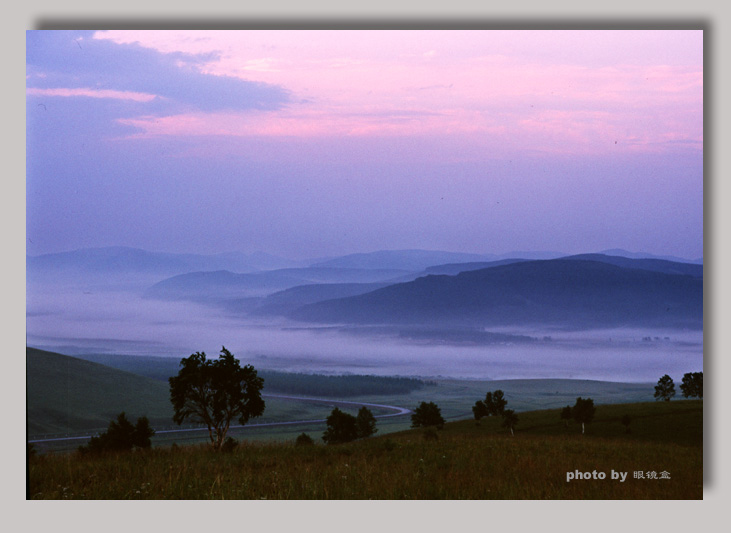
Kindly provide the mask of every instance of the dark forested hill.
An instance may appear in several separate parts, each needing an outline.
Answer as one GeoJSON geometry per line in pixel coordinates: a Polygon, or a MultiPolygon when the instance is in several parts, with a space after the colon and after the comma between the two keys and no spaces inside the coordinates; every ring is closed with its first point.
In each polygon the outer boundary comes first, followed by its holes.
{"type": "Polygon", "coordinates": [[[455,276],[426,276],[411,282],[393,285],[359,296],[326,301],[304,306],[291,314],[293,318],[305,321],[333,323],[406,324],[422,323],[500,325],[546,325],[580,327],[652,326],[661,327],[702,327],[703,309],[702,280],[689,275],[681,275],[622,267],[598,261],[591,261],[576,258],[522,262],[461,273],[455,276]]]}
{"type": "Polygon", "coordinates": [[[593,261],[597,261],[622,267],[659,272],[670,274],[689,275],[698,278],[703,278],[703,265],[701,264],[678,262],[661,259],[651,258],[642,258],[634,259],[625,257],[602,254],[582,254],[565,257],[564,259],[572,260],[593,261]]]}

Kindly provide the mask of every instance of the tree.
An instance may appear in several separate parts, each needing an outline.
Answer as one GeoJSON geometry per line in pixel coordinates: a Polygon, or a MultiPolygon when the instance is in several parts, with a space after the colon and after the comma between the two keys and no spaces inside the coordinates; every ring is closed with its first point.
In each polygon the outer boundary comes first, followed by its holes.
{"type": "Polygon", "coordinates": [[[561,419],[565,421],[565,426],[568,427],[568,425],[569,421],[573,418],[571,406],[567,405],[567,406],[563,408],[560,415],[561,419]]]}
{"type": "Polygon", "coordinates": [[[596,409],[593,401],[591,398],[583,399],[579,397],[572,409],[573,418],[582,425],[582,434],[584,434],[585,428],[585,423],[590,423],[593,419],[596,409]]]}
{"type": "Polygon", "coordinates": [[[491,414],[496,415],[502,415],[504,411],[508,401],[504,398],[504,394],[502,390],[496,390],[492,396],[492,407],[491,414]]]}
{"type": "Polygon", "coordinates": [[[675,394],[675,390],[673,381],[671,377],[666,374],[659,379],[656,387],[655,385],[655,390],[654,397],[658,400],[669,401],[675,394]]]}
{"type": "Polygon", "coordinates": [[[414,412],[411,416],[412,423],[411,428],[436,426],[439,430],[443,428],[445,421],[441,414],[440,408],[434,402],[421,402],[420,406],[416,408],[414,412]]]}
{"type": "Polygon", "coordinates": [[[479,421],[482,417],[502,415],[507,404],[507,400],[505,400],[503,391],[497,390],[494,392],[487,392],[484,401],[477,401],[472,408],[474,418],[479,421]]]}
{"type": "Polygon", "coordinates": [[[367,407],[363,406],[360,409],[356,418],[357,439],[369,437],[377,432],[376,425],[376,419],[372,413],[367,407]]]}
{"type": "Polygon", "coordinates": [[[493,400],[493,396],[492,392],[488,391],[485,398],[484,403],[486,413],[485,416],[490,416],[495,414],[495,405],[493,400]]]}
{"type": "Polygon", "coordinates": [[[502,427],[510,428],[511,435],[514,436],[514,428],[518,421],[518,417],[515,413],[515,411],[511,409],[503,410],[502,417],[503,418],[502,427]]]}
{"type": "Polygon", "coordinates": [[[237,420],[242,425],[246,424],[250,418],[261,416],[265,407],[261,394],[263,379],[257,376],[257,372],[251,364],[241,367],[239,361],[223,346],[219,358],[208,360],[204,352],[197,352],[180,361],[181,368],[177,376],[169,378],[170,390],[170,397],[174,410],[173,421],[180,425],[187,419],[205,424],[208,429],[209,438],[214,450],[220,450],[232,420],[237,420]]]}
{"type": "Polygon", "coordinates": [[[482,417],[490,416],[486,406],[484,402],[479,399],[472,408],[473,415],[475,420],[479,421],[482,417]]]}
{"type": "Polygon", "coordinates": [[[144,449],[152,447],[150,438],[156,433],[149,425],[149,420],[145,417],[138,418],[134,426],[127,418],[125,412],[121,412],[116,419],[111,421],[107,431],[91,438],[87,446],[82,446],[78,449],[83,453],[87,452],[98,453],[109,451],[129,451],[135,448],[144,449]]]}
{"type": "Polygon", "coordinates": [[[357,439],[358,435],[357,420],[355,416],[344,412],[336,407],[326,419],[327,424],[327,428],[322,437],[323,441],[327,444],[335,444],[349,442],[357,439]]]}
{"type": "Polygon", "coordinates": [[[688,398],[693,397],[703,398],[703,372],[695,372],[693,373],[688,373],[684,374],[680,388],[684,397],[688,398]]]}

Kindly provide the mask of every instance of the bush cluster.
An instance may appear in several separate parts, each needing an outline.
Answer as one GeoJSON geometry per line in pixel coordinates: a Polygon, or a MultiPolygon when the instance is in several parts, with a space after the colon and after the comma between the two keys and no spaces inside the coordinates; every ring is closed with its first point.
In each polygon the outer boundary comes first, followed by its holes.
{"type": "Polygon", "coordinates": [[[135,448],[146,449],[151,447],[151,443],[150,438],[156,433],[150,426],[147,417],[140,417],[134,426],[127,418],[124,411],[118,415],[116,420],[111,421],[107,431],[97,436],[91,438],[87,445],[78,447],[81,453],[99,453],[111,451],[129,451],[135,448]]]}

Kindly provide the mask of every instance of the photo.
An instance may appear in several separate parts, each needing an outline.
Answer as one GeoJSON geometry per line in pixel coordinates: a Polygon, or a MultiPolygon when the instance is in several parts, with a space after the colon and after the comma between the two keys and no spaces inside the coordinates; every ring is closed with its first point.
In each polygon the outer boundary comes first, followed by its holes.
{"type": "Polygon", "coordinates": [[[704,29],[690,25],[685,29],[442,29],[29,30],[26,37],[26,499],[35,500],[703,500],[704,29]]]}

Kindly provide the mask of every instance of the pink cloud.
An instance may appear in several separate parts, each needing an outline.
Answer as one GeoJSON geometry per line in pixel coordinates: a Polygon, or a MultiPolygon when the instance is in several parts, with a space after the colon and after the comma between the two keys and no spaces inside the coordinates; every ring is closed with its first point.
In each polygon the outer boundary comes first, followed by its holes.
{"type": "Polygon", "coordinates": [[[49,88],[45,89],[39,88],[26,88],[26,94],[34,96],[76,97],[86,97],[108,99],[113,99],[128,100],[140,102],[147,102],[156,98],[156,95],[136,92],[86,88],[49,88]]]}
{"type": "Polygon", "coordinates": [[[656,150],[663,141],[681,139],[692,144],[702,143],[703,71],[702,60],[702,32],[584,31],[567,32],[471,31],[244,31],[198,32],[115,31],[97,33],[95,37],[122,43],[135,43],[166,53],[210,54],[212,59],[198,68],[207,74],[232,76],[283,86],[292,93],[295,103],[280,111],[227,114],[194,113],[160,118],[140,117],[123,121],[142,129],[142,135],[212,135],[277,137],[360,136],[474,135],[474,143],[480,144],[486,135],[504,135],[503,143],[537,150],[585,153],[618,139],[625,139],[620,149],[656,150]]]}

